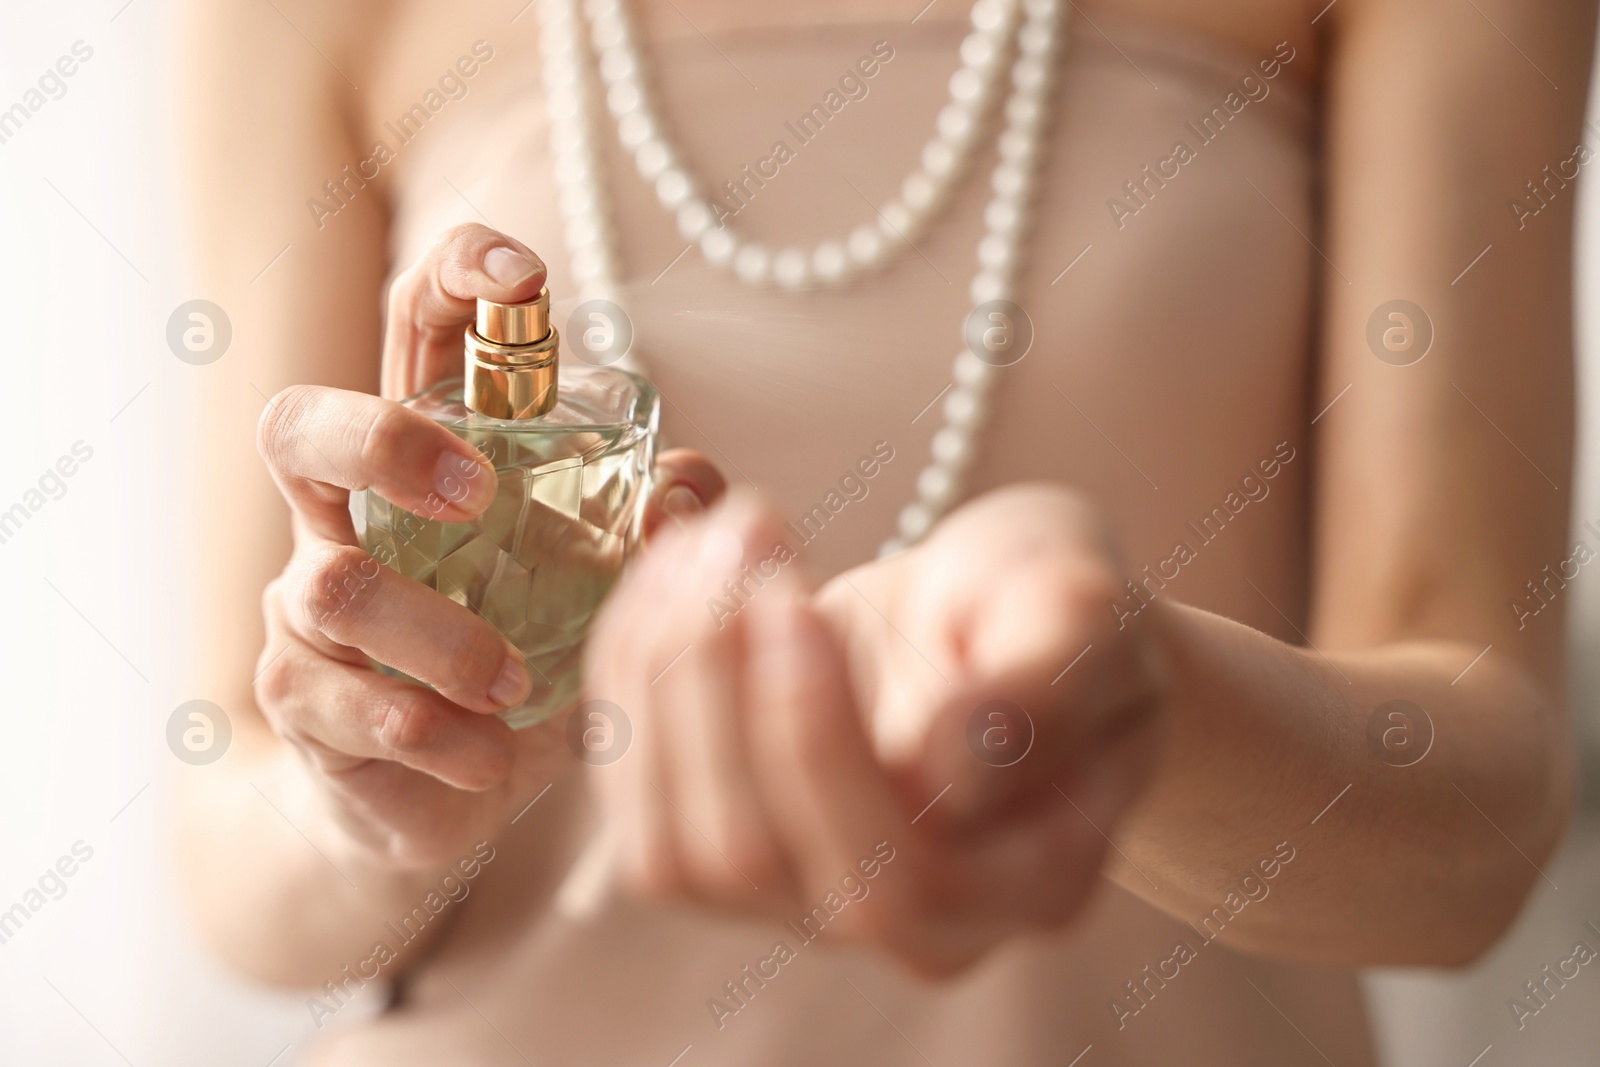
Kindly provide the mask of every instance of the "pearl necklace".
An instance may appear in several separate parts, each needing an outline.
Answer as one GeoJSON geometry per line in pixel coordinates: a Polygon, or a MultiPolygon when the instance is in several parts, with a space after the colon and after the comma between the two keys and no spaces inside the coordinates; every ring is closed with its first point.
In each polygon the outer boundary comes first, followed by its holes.
{"type": "MultiPolygon", "coordinates": [[[[1021,243],[1031,228],[1030,214],[1059,48],[1065,34],[1060,0],[977,0],[972,9],[972,31],[960,45],[962,65],[949,80],[950,102],[939,112],[936,134],[924,145],[920,166],[902,182],[901,197],[879,209],[877,222],[856,227],[844,241],[827,240],[809,251],[788,247],[775,255],[716,222],[716,212],[667,140],[646,83],[624,0],[584,0],[589,32],[584,40],[577,0],[542,0],[540,7],[544,93],[549,116],[551,152],[571,269],[582,299],[614,299],[620,275],[604,185],[596,89],[604,85],[604,104],[616,120],[618,138],[687,240],[698,242],[704,257],[750,285],[776,284],[787,289],[837,285],[888,264],[893,237],[909,245],[931,220],[987,138],[986,119],[993,109],[1002,61],[1015,37],[1015,54],[985,223],[969,293],[974,317],[993,301],[1011,302],[1021,266],[1021,243]],[[593,52],[598,80],[585,70],[593,52]]],[[[898,515],[898,536],[883,543],[879,556],[894,553],[923,536],[960,495],[1001,362],[980,356],[970,341],[955,358],[943,405],[945,424],[932,438],[931,460],[916,479],[917,498],[898,515]]]]}

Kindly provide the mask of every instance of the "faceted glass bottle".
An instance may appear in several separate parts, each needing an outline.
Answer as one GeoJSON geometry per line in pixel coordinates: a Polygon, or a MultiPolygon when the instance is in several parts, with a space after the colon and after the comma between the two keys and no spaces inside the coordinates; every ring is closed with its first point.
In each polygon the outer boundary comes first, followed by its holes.
{"type": "Polygon", "coordinates": [[[535,724],[579,699],[583,642],[597,610],[639,543],[659,417],[659,398],[652,385],[634,374],[607,367],[568,364],[555,378],[560,339],[548,325],[548,293],[527,305],[479,304],[478,325],[467,330],[467,377],[443,382],[403,402],[477,447],[494,468],[498,486],[494,502],[470,523],[442,522],[402,509],[370,491],[351,494],[351,512],[362,547],[382,563],[473,610],[495,626],[523,655],[534,686],[524,705],[500,713],[513,728],[535,724]]]}

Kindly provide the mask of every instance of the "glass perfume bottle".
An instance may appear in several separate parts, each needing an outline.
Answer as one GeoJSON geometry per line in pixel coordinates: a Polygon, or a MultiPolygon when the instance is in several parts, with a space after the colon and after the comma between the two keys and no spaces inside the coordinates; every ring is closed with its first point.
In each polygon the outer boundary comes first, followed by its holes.
{"type": "Polygon", "coordinates": [[[490,507],[469,523],[442,522],[397,507],[370,490],[351,494],[350,509],[362,547],[385,565],[471,609],[495,626],[524,656],[534,686],[525,703],[500,714],[514,728],[536,724],[580,698],[582,643],[598,608],[639,543],[658,426],[660,397],[646,380],[616,368],[580,364],[557,368],[561,340],[549,323],[548,289],[530,303],[510,305],[478,300],[475,324],[465,330],[465,378],[446,381],[403,401],[477,447],[494,468],[498,491],[490,507]]]}

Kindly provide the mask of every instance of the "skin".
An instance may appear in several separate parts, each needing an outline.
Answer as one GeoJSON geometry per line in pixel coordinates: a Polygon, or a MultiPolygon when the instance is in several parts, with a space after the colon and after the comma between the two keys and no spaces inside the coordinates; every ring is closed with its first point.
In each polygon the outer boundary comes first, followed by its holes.
{"type": "MultiPolygon", "coordinates": [[[[1104,516],[1118,501],[1075,491],[1081,458],[1050,483],[992,487],[952,514],[917,548],[819,583],[789,567],[723,629],[709,623],[704,597],[769,553],[779,521],[759,500],[729,496],[703,456],[665,456],[650,548],[609,603],[589,651],[590,690],[629,709],[636,748],[601,787],[621,869],[637,891],[737,912],[781,914],[820,893],[881,839],[896,842],[895,870],[840,928],[932,974],[962,969],[1007,938],[1068,923],[1104,875],[1171,915],[1203,913],[1255,866],[1285,811],[1316,828],[1316,846],[1229,942],[1241,950],[1318,964],[1461,964],[1481,954],[1509,924],[1560,836],[1571,804],[1561,625],[1553,616],[1523,630],[1507,605],[1546,564],[1564,558],[1572,428],[1570,195],[1518,233],[1503,204],[1579,138],[1594,6],[1548,2],[1482,4],[1494,26],[1540,62],[1538,74],[1470,9],[1436,0],[1342,0],[1308,29],[1321,3],[1144,1],[1083,7],[1177,24],[1265,54],[1286,38],[1307,58],[1293,70],[1321,92],[1325,139],[1320,332],[1308,417],[1345,395],[1310,431],[1304,606],[1250,626],[1164,595],[1123,626],[1113,608],[1136,573],[1104,516]],[[1404,376],[1374,358],[1363,337],[1370,310],[1400,292],[1430,309],[1441,343],[1404,376]],[[1003,772],[972,759],[964,732],[974,704],[998,698],[1027,707],[1038,732],[1030,758],[1003,772]],[[1367,747],[1368,715],[1393,698],[1427,707],[1436,737],[1426,760],[1400,774],[1367,747]],[[874,743],[878,723],[913,722],[909,741],[874,743]],[[1490,239],[1496,246],[1459,286],[1450,281],[1490,239]]],[[[184,815],[187,883],[208,936],[236,965],[271,981],[312,985],[367,948],[366,934],[485,837],[536,865],[547,831],[505,824],[544,784],[573,774],[558,724],[513,735],[489,715],[505,645],[480,619],[387,575],[330,626],[316,624],[338,565],[356,561],[342,493],[369,484],[403,503],[425,497],[453,437],[362,391],[396,397],[454,364],[470,298],[529,295],[541,270],[496,280],[485,269],[490,248],[529,249],[477,226],[455,231],[390,290],[386,332],[359,314],[382,290],[386,207],[381,195],[356,200],[338,228],[262,289],[245,284],[308,188],[340,166],[433,59],[436,8],[294,7],[293,17],[373,89],[360,99],[311,52],[287,51],[259,70],[241,47],[277,17],[258,6],[210,5],[190,12],[192,77],[214,89],[195,107],[197,198],[203,265],[253,332],[250,358],[219,365],[206,478],[231,487],[206,568],[214,687],[237,707],[235,751],[215,767],[190,772],[184,815]],[[258,420],[259,381],[286,386],[259,415],[260,453],[292,511],[293,548],[282,541],[282,508],[238,424],[258,420]],[[440,684],[439,695],[399,685],[362,666],[364,653],[440,684]],[[398,29],[386,49],[364,30],[386,20],[398,29]],[[265,584],[265,630],[252,617],[265,584]]],[[[707,29],[751,18],[743,4],[682,4],[707,29]]],[[[771,19],[831,18],[831,4],[781,7],[771,19]]]]}

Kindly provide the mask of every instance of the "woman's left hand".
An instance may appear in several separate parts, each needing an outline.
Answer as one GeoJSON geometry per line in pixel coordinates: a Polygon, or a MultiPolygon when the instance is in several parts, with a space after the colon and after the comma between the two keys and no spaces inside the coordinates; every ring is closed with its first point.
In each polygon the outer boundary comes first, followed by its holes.
{"type": "Polygon", "coordinates": [[[795,547],[776,518],[745,498],[661,536],[608,603],[589,648],[589,695],[619,705],[632,726],[631,749],[595,774],[628,882],[647,893],[833,928],[840,935],[880,944],[920,970],[936,973],[962,968],[1014,933],[1059,927],[1079,912],[1097,882],[1112,827],[1138,796],[1154,766],[1165,700],[1148,625],[1121,626],[1110,604],[1122,596],[1122,574],[1098,515],[1076,495],[1057,487],[1019,486],[991,493],[950,514],[918,547],[854,569],[812,593],[793,559],[795,547]]]}

